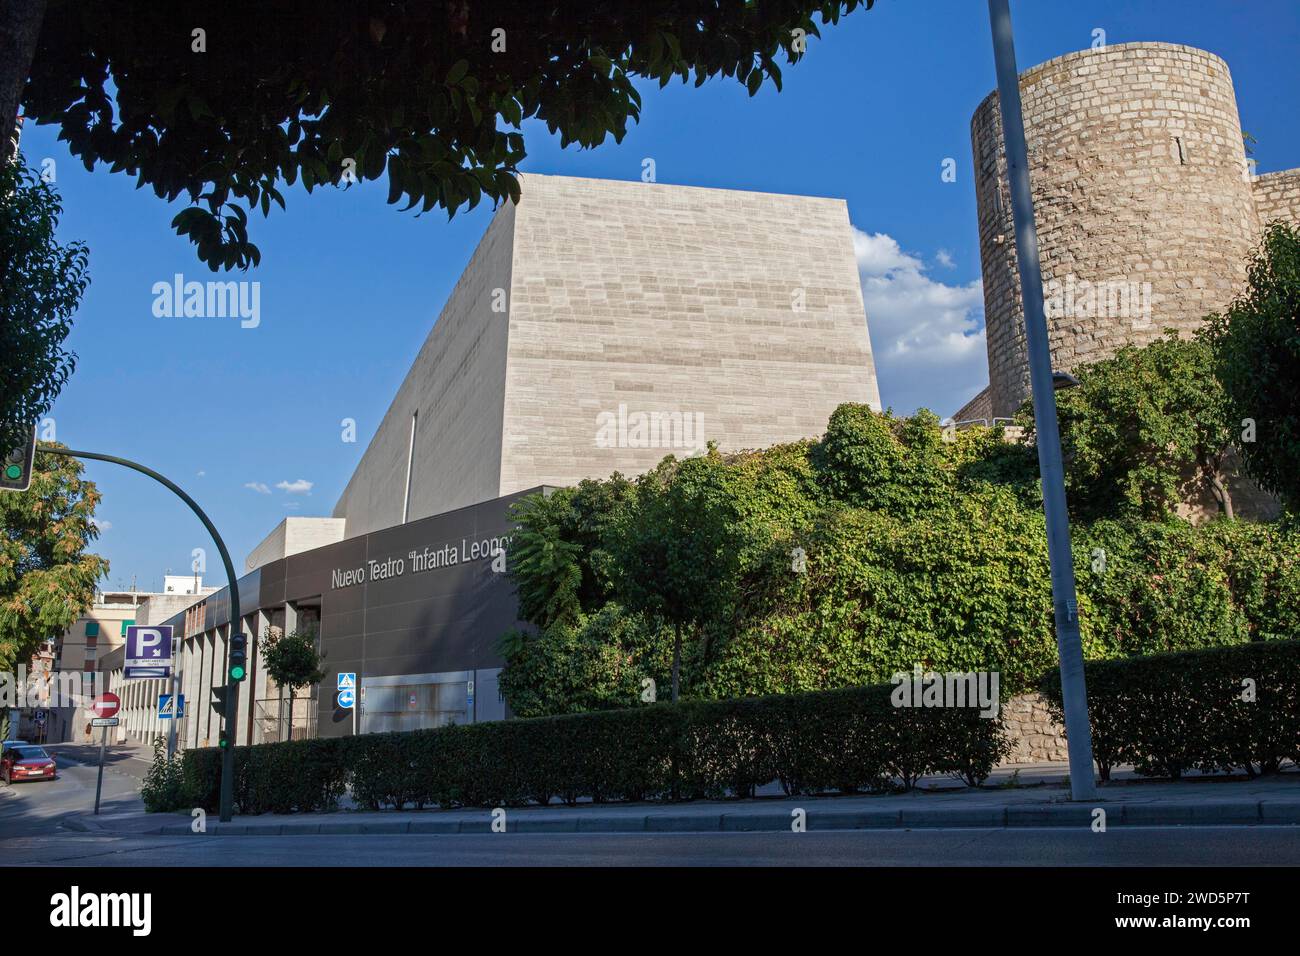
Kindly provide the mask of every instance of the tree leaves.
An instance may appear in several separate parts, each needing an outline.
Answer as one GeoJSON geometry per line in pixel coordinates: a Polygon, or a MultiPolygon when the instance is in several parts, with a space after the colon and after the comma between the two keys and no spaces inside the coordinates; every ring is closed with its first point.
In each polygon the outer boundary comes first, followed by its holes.
{"type": "Polygon", "coordinates": [[[24,492],[0,493],[0,668],[11,672],[18,662],[26,663],[41,643],[59,637],[93,601],[98,580],[108,572],[108,561],[85,550],[98,533],[92,521],[100,496],[94,484],[81,478],[82,466],[76,459],[37,451],[31,488],[24,492]]]}
{"type": "Polygon", "coordinates": [[[588,148],[622,138],[640,115],[641,99],[631,78],[704,82],[715,75],[736,78],[753,96],[767,76],[780,88],[779,50],[793,63],[792,31],[819,36],[812,16],[831,23],[872,0],[775,0],[761,4],[691,0],[651,6],[639,0],[539,5],[521,0],[458,6],[411,0],[387,2],[379,19],[363,3],[322,14],[314,2],[281,3],[272,12],[248,0],[200,4],[208,52],[191,51],[192,17],[178,17],[168,6],[103,0],[93,4],[50,4],[24,98],[27,116],[39,124],[59,124],[61,137],[89,169],[98,161],[130,174],[168,200],[187,194],[201,211],[177,231],[194,243],[199,259],[214,270],[250,267],[259,258],[234,207],[270,212],[266,191],[279,180],[307,188],[340,182],[343,160],[356,157],[359,180],[389,176],[388,202],[407,195],[407,208],[456,210],[519,198],[518,168],[527,153],[521,134],[502,135],[497,121],[518,129],[525,118],[537,118],[566,145],[588,148]],[[403,143],[434,137],[438,151],[406,152],[403,143]],[[493,52],[494,30],[505,30],[508,53],[493,52]],[[406,168],[395,168],[391,158],[402,152],[406,168]]]}
{"type": "Polygon", "coordinates": [[[62,347],[72,328],[72,317],[89,282],[87,249],[82,243],[59,244],[55,235],[62,210],[56,191],[19,161],[0,164],[0,374],[5,385],[0,393],[0,447],[11,448],[26,442],[33,425],[47,412],[76,365],[76,355],[62,347]]]}

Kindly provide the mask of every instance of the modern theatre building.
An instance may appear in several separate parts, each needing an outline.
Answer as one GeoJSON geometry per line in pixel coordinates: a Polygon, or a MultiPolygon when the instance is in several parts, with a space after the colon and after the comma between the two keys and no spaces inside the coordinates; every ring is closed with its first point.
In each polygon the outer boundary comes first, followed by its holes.
{"type": "MultiPolygon", "coordinates": [[[[832,410],[844,401],[880,405],[846,205],[842,200],[526,174],[520,199],[497,210],[329,518],[287,518],[250,556],[238,585],[251,666],[241,693],[238,743],[282,736],[280,689],[270,682],[254,640],[269,628],[317,630],[327,675],[294,717],[295,734],[337,735],[499,719],[508,712],[497,690],[497,640],[518,621],[513,585],[504,570],[511,532],[507,508],[523,494],[592,477],[645,472],[668,454],[691,455],[714,443],[726,451],[821,435],[832,410]],[[356,713],[336,707],[336,674],[355,671],[360,685],[356,713]]],[[[218,719],[208,706],[211,686],[223,684],[230,597],[225,588],[168,620],[184,638],[180,672],[188,711],[179,728],[188,747],[215,743],[218,719]]],[[[161,681],[118,682],[128,732],[143,735],[162,729],[154,714],[161,681]]]]}

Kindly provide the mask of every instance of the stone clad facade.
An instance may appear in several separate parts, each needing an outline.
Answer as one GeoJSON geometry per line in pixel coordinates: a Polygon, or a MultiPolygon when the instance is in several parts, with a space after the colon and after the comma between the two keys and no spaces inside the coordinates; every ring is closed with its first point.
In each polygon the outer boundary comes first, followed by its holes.
{"type": "MultiPolygon", "coordinates": [[[[1224,308],[1244,285],[1246,260],[1258,241],[1262,223],[1276,216],[1300,223],[1300,170],[1250,177],[1229,68],[1218,56],[1190,47],[1161,43],[1131,43],[1068,54],[1024,71],[1020,83],[1054,368],[1066,370],[1110,356],[1123,344],[1145,344],[1171,327],[1190,335],[1210,312],[1224,308]]],[[[1030,393],[1023,318],[998,98],[995,91],[975,110],[971,124],[985,303],[990,382],[986,407],[991,415],[1009,416],[1030,393]]]]}
{"type": "Polygon", "coordinates": [[[843,200],[529,174],[522,178],[520,203],[501,207],[453,292],[333,512],[347,521],[347,538],[539,485],[566,486],[584,479],[643,473],[669,454],[688,455],[713,440],[724,450],[738,450],[822,435],[833,408],[846,401],[881,407],[846,205],[843,200]]]}

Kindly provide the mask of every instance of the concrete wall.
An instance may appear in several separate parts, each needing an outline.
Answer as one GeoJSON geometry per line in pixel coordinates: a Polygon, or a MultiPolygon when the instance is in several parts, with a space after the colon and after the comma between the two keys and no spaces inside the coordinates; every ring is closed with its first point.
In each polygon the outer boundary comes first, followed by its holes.
{"type": "Polygon", "coordinates": [[[337,542],[344,538],[346,522],[343,518],[305,517],[287,517],[251,552],[246,560],[246,571],[251,571],[275,560],[337,542]]]}
{"type": "Polygon", "coordinates": [[[504,303],[510,289],[515,207],[508,202],[499,209],[438,318],[332,514],[347,521],[346,536],[350,538],[402,523],[413,413],[418,414],[408,519],[424,517],[498,497],[508,313],[492,311],[495,289],[503,290],[497,301],[504,303]]]}
{"type": "MultiPolygon", "coordinates": [[[[1207,313],[1224,308],[1245,282],[1245,261],[1259,236],[1259,221],[1245,157],[1231,76],[1223,59],[1201,50],[1165,43],[1132,43],[1068,54],[1022,73],[1021,90],[1044,281],[1150,283],[1149,313],[1121,309],[1089,310],[1082,304],[1047,322],[1055,367],[1065,370],[1109,356],[1124,343],[1145,344],[1171,326],[1190,333],[1207,313]]],[[[993,93],[975,110],[972,127],[993,415],[1010,415],[1029,392],[1022,312],[997,94],[993,93]]]]}

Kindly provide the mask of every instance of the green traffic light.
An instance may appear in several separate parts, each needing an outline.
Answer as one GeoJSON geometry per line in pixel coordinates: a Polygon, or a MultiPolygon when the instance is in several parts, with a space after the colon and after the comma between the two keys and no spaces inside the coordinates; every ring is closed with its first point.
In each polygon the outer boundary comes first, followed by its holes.
{"type": "Polygon", "coordinates": [[[238,681],[244,680],[245,674],[245,668],[241,665],[236,665],[231,667],[230,674],[231,679],[238,681]]]}
{"type": "Polygon", "coordinates": [[[8,465],[5,470],[5,475],[8,480],[15,480],[21,478],[22,474],[22,468],[18,465],[8,465]]]}

